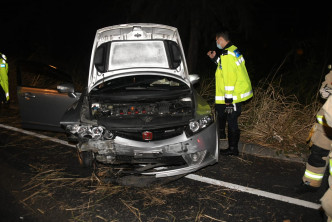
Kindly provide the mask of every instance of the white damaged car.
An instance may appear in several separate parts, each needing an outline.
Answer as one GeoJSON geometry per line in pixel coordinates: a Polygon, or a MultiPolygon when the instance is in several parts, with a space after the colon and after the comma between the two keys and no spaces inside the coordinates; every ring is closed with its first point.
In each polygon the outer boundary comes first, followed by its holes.
{"type": "MultiPolygon", "coordinates": [[[[196,75],[189,75],[181,42],[177,29],[169,26],[154,24],[126,24],[102,28],[97,31],[92,51],[87,88],[80,98],[66,111],[60,123],[67,133],[70,141],[76,142],[82,163],[87,166],[91,166],[93,162],[97,162],[121,169],[121,176],[143,176],[155,178],[160,178],[184,175],[198,170],[206,166],[214,164],[218,161],[218,137],[217,124],[208,104],[196,91],[193,86],[200,78],[196,75]]],[[[71,85],[62,85],[57,89],[64,93],[75,93],[71,85]]]]}

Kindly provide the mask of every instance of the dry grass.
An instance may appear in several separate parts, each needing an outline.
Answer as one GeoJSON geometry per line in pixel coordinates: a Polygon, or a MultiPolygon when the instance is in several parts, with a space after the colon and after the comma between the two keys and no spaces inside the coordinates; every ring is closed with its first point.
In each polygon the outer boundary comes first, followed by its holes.
{"type": "Polygon", "coordinates": [[[33,177],[32,177],[28,183],[23,187],[23,192],[29,194],[26,198],[21,201],[24,203],[33,203],[40,199],[47,197],[52,198],[57,188],[72,187],[76,186],[89,180],[89,178],[80,178],[74,175],[70,175],[64,172],[64,169],[57,169],[56,166],[47,165],[37,166],[29,165],[38,173],[33,177]]]}
{"type": "Polygon", "coordinates": [[[152,189],[143,189],[137,192],[143,197],[143,206],[146,207],[154,206],[158,206],[162,205],[167,204],[165,197],[169,195],[173,195],[178,194],[178,195],[186,193],[185,192],[185,190],[181,190],[178,188],[168,188],[160,186],[156,186],[152,189]]]}
{"type": "MultiPolygon", "coordinates": [[[[241,131],[241,141],[249,143],[257,144],[268,147],[277,149],[279,152],[300,154],[307,151],[306,139],[315,121],[315,116],[321,105],[317,100],[313,101],[310,105],[302,105],[294,95],[285,95],[279,83],[272,82],[268,83],[262,81],[258,86],[254,87],[254,97],[243,105],[243,110],[239,120],[239,124],[241,131]]],[[[202,79],[198,91],[213,107],[214,99],[214,79],[202,79]]]]}
{"type": "Polygon", "coordinates": [[[151,187],[137,189],[125,186],[120,186],[105,182],[109,174],[109,167],[103,167],[93,172],[91,176],[86,177],[82,177],[68,173],[65,169],[60,169],[53,165],[43,165],[39,166],[29,165],[36,173],[23,188],[22,192],[25,196],[20,202],[34,213],[47,214],[49,210],[56,208],[65,212],[70,212],[73,221],[90,221],[93,217],[103,221],[117,221],[117,219],[111,220],[101,213],[100,215],[96,212],[102,212],[105,204],[111,200],[123,204],[123,210],[127,209],[138,221],[143,221],[141,211],[141,207],[145,208],[167,205],[166,198],[171,195],[176,195],[185,194],[186,190],[179,188],[165,187],[158,185],[151,187]],[[69,201],[67,199],[66,193],[80,198],[69,201]],[[137,199],[131,199],[131,195],[127,193],[132,193],[137,199]],[[45,208],[39,203],[46,203],[45,208]]]}
{"type": "Polygon", "coordinates": [[[34,172],[34,175],[22,190],[23,195],[21,203],[35,214],[40,214],[45,216],[53,214],[60,214],[65,215],[71,221],[163,221],[216,221],[218,222],[225,221],[214,212],[222,212],[227,217],[232,217],[227,212],[236,205],[238,200],[233,195],[234,191],[212,185],[208,186],[188,187],[188,185],[166,186],[157,185],[152,187],[140,188],[120,186],[104,182],[109,175],[110,171],[108,167],[102,167],[94,171],[90,176],[84,177],[72,174],[65,169],[61,169],[56,165],[30,165],[34,172]],[[181,206],[176,203],[179,198],[184,200],[190,196],[193,202],[183,202],[189,204],[186,206],[181,206]]]}
{"type": "Polygon", "coordinates": [[[254,90],[254,97],[249,102],[245,104],[243,112],[239,119],[240,127],[242,131],[242,139],[248,142],[275,148],[284,152],[285,153],[303,153],[306,149],[306,139],[315,121],[315,115],[320,107],[319,103],[315,101],[311,104],[306,106],[302,104],[300,104],[295,96],[285,96],[282,89],[278,84],[269,83],[269,84],[257,86],[254,90]]]}

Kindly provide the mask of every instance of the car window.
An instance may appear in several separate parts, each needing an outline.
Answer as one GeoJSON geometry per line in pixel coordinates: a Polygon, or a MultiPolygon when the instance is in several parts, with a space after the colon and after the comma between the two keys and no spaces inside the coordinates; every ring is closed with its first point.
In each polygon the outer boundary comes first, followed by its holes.
{"type": "Polygon", "coordinates": [[[18,85],[23,86],[38,88],[57,89],[57,86],[63,83],[68,82],[72,82],[70,76],[56,69],[56,67],[50,65],[46,65],[33,63],[22,63],[19,65],[18,84],[18,85]]]}

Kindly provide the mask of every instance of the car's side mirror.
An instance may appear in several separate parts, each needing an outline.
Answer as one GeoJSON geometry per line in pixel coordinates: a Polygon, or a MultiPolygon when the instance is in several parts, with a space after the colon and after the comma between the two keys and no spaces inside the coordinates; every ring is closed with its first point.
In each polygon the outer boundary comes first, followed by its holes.
{"type": "Polygon", "coordinates": [[[75,94],[74,85],[71,83],[64,83],[57,86],[57,91],[60,93],[68,93],[68,96],[72,98],[76,98],[78,96],[75,94]]]}
{"type": "Polygon", "coordinates": [[[74,93],[74,87],[72,83],[64,83],[57,86],[57,91],[60,93],[74,93]]]}
{"type": "Polygon", "coordinates": [[[189,74],[189,80],[191,83],[193,85],[199,82],[200,78],[199,75],[195,74],[191,74],[190,76],[189,74]]]}

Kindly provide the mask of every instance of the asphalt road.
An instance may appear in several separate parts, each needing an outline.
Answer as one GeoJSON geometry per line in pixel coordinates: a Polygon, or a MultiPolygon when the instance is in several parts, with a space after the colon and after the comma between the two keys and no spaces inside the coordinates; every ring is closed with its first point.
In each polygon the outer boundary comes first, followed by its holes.
{"type": "MultiPolygon", "coordinates": [[[[221,157],[218,164],[204,168],[194,174],[212,179],[268,192],[266,197],[221,186],[186,178],[182,178],[171,183],[147,188],[128,187],[102,183],[100,179],[107,171],[103,169],[99,171],[81,168],[77,161],[75,149],[62,144],[0,127],[0,221],[7,221],[174,221],[316,221],[322,221],[322,211],[282,201],[283,197],[289,197],[317,204],[327,186],[323,186],[318,192],[298,195],[294,191],[294,186],[299,184],[305,167],[303,163],[257,157],[252,155],[241,155],[237,157],[221,157]],[[273,194],[282,195],[272,200],[273,194]]],[[[13,106],[0,109],[0,124],[20,128],[18,109],[13,106]]],[[[64,134],[38,131],[30,131],[38,134],[65,140],[64,134]]]]}

